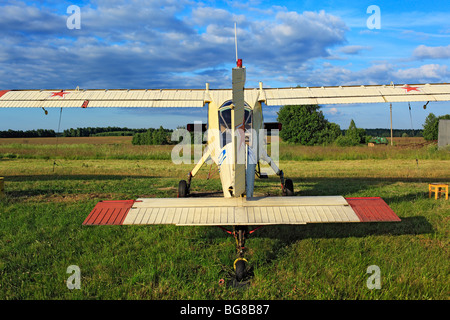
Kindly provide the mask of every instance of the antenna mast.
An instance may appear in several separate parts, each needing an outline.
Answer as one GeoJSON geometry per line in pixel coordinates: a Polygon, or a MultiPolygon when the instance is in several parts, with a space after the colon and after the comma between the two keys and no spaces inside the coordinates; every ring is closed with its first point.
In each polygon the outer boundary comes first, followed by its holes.
{"type": "Polygon", "coordinates": [[[237,32],[236,21],[234,26],[235,30],[235,43],[236,59],[236,63],[238,60],[238,56],[237,41],[237,32]]]}
{"type": "Polygon", "coordinates": [[[236,59],[236,64],[238,68],[242,68],[242,59],[238,59],[237,41],[237,29],[236,25],[237,25],[235,21],[235,43],[236,59]]]}

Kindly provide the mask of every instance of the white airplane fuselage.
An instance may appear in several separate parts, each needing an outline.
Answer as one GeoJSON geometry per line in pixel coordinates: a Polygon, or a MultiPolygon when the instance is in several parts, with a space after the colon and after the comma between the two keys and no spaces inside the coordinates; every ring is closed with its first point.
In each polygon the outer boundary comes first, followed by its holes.
{"type": "Polygon", "coordinates": [[[208,103],[208,126],[206,134],[207,146],[205,150],[205,157],[200,161],[191,173],[195,174],[209,156],[218,166],[224,197],[239,197],[245,195],[252,198],[255,178],[255,169],[259,161],[263,160],[270,164],[275,173],[279,174],[279,169],[266,153],[266,146],[262,106],[261,102],[256,99],[248,102],[244,100],[245,68],[238,67],[233,69],[233,87],[232,98],[212,99],[208,103]]]}

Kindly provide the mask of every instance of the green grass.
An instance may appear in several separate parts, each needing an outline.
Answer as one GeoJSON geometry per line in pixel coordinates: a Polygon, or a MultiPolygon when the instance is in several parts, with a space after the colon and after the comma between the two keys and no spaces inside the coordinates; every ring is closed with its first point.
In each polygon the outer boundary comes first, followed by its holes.
{"type": "MultiPolygon", "coordinates": [[[[30,138],[26,143],[7,143],[12,139],[0,139],[0,158],[15,159],[36,159],[91,160],[95,159],[100,160],[171,160],[172,145],[158,145],[134,146],[127,140],[122,139],[112,143],[108,143],[100,137],[91,137],[87,138],[62,138],[62,142],[57,143],[56,139],[46,138],[41,138],[41,143],[36,143],[30,138]],[[71,139],[85,139],[83,140],[69,140],[71,139]]],[[[375,159],[382,160],[389,159],[450,160],[450,153],[448,149],[438,150],[436,143],[423,146],[420,144],[403,147],[402,143],[397,146],[389,146],[381,145],[371,148],[364,145],[349,147],[327,146],[302,146],[279,142],[279,157],[281,161],[315,161],[338,160],[364,160],[375,159]]],[[[191,147],[191,158],[194,159],[194,147],[191,147]]],[[[270,143],[267,147],[268,154],[272,153],[270,143]]]]}
{"type": "MultiPolygon", "coordinates": [[[[236,253],[234,239],[218,228],[211,227],[141,226],[82,226],[83,221],[99,200],[114,199],[133,199],[139,197],[176,197],[176,187],[193,165],[173,166],[169,160],[100,160],[94,159],[72,160],[58,159],[53,173],[53,160],[37,159],[2,159],[0,163],[0,175],[5,177],[6,198],[0,201],[0,299],[294,299],[449,299],[450,286],[449,241],[450,201],[428,199],[428,182],[450,182],[450,160],[420,160],[418,167],[414,159],[390,159],[299,161],[281,161],[280,167],[293,179],[297,196],[308,195],[382,196],[402,220],[398,223],[337,224],[310,224],[303,226],[277,226],[265,227],[255,232],[246,243],[248,259],[252,267],[253,276],[249,285],[242,289],[219,284],[220,278],[229,279],[236,253]],[[65,283],[70,275],[66,271],[71,264],[81,268],[81,290],[69,290],[65,283]],[[378,265],[381,271],[381,289],[368,290],[366,283],[369,276],[366,272],[369,265],[378,265]]],[[[193,182],[193,192],[221,191],[217,172],[210,180],[205,180],[210,166],[204,166],[193,182]]],[[[272,176],[266,180],[257,180],[256,195],[280,195],[279,180],[272,176]]]]}

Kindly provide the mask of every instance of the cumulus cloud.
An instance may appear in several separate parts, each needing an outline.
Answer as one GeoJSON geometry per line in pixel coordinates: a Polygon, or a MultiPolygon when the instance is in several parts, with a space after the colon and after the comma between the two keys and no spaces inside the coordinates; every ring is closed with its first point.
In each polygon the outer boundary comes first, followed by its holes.
{"type": "Polygon", "coordinates": [[[428,65],[423,65],[419,67],[415,68],[400,69],[393,73],[394,76],[399,79],[412,80],[418,80],[421,82],[434,81],[449,77],[450,73],[446,65],[432,64],[426,64],[428,65]]]}
{"type": "Polygon", "coordinates": [[[262,21],[255,21],[252,23],[251,34],[248,38],[248,51],[246,52],[252,60],[258,61],[258,63],[273,64],[273,62],[265,58],[276,57],[280,57],[284,63],[294,63],[298,65],[310,59],[329,56],[328,48],[345,42],[345,33],[348,29],[343,21],[339,18],[321,11],[319,13],[313,12],[305,12],[301,14],[294,12],[282,12],[276,14],[274,22],[262,21]]]}
{"type": "MultiPolygon", "coordinates": [[[[253,15],[241,10],[238,15],[226,9],[208,7],[203,4],[194,4],[187,0],[159,0],[113,1],[97,0],[81,7],[81,30],[68,30],[65,22],[69,15],[63,10],[58,11],[14,1],[0,7],[0,26],[2,33],[0,44],[0,88],[16,89],[37,88],[123,88],[203,88],[206,81],[214,88],[230,88],[230,67],[234,62],[234,21],[238,22],[238,51],[248,70],[247,77],[249,85],[257,85],[257,81],[307,86],[397,83],[428,81],[440,81],[450,75],[447,66],[438,64],[416,65],[405,65],[400,69],[391,62],[377,62],[358,70],[344,60],[332,60],[340,58],[335,54],[356,55],[372,47],[349,44],[345,35],[349,29],[341,18],[325,12],[291,12],[285,8],[273,6],[263,15],[253,15]]],[[[444,59],[450,57],[450,46],[432,47],[421,45],[414,50],[413,57],[417,59],[444,59]]]]}
{"type": "Polygon", "coordinates": [[[206,81],[212,82],[212,87],[229,87],[229,79],[223,71],[225,66],[234,63],[234,21],[238,21],[238,34],[239,52],[246,66],[258,66],[254,74],[269,74],[273,77],[294,77],[307,60],[329,56],[329,48],[345,42],[346,25],[340,18],[323,12],[290,12],[283,8],[271,8],[275,14],[264,20],[241,14],[236,15],[224,9],[213,8],[198,4],[194,5],[188,1],[163,0],[151,1],[144,0],[127,2],[98,0],[81,7],[81,30],[70,30],[65,26],[68,14],[24,3],[14,2],[0,7],[0,26],[3,34],[0,58],[2,64],[1,73],[9,76],[0,78],[0,87],[5,88],[70,88],[74,87],[119,88],[127,87],[142,88],[186,87],[191,88],[203,87],[206,81]],[[283,63],[275,63],[276,59],[282,59],[283,63]]]}
{"type": "Polygon", "coordinates": [[[338,109],[335,107],[330,107],[328,108],[324,108],[323,111],[325,114],[333,115],[333,116],[339,113],[338,109]]]}
{"type": "Polygon", "coordinates": [[[399,68],[392,64],[387,62],[381,62],[359,70],[352,70],[347,66],[334,66],[328,63],[324,63],[320,68],[313,68],[302,74],[303,86],[325,86],[348,85],[377,85],[394,83],[394,84],[417,83],[447,82],[450,76],[450,72],[447,65],[433,64],[429,64],[405,68],[399,68]]]}
{"type": "Polygon", "coordinates": [[[431,47],[423,45],[421,45],[414,49],[413,54],[414,57],[420,59],[450,59],[450,45],[446,46],[441,46],[431,47]]]}
{"type": "Polygon", "coordinates": [[[370,47],[358,45],[350,45],[342,47],[339,50],[339,52],[346,54],[354,55],[359,53],[363,50],[367,50],[371,48],[370,47]]]}
{"type": "Polygon", "coordinates": [[[30,37],[39,36],[43,36],[51,34],[55,34],[55,30],[62,30],[66,23],[66,19],[64,17],[48,11],[44,11],[34,6],[28,6],[24,3],[19,3],[15,4],[7,4],[0,7],[0,28],[2,31],[2,36],[11,37],[17,37],[23,40],[25,36],[30,37]]]}

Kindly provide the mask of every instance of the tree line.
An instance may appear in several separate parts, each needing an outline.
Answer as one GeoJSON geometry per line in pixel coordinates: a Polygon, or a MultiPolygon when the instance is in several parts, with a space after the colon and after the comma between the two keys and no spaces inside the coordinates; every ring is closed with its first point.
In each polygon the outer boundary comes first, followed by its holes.
{"type": "Polygon", "coordinates": [[[56,133],[54,130],[48,129],[44,129],[28,130],[24,131],[20,130],[12,130],[0,131],[0,138],[21,138],[44,137],[79,137],[102,136],[131,136],[137,133],[145,132],[149,129],[130,129],[126,127],[113,127],[110,126],[106,127],[96,127],[74,128],[67,129],[60,133],[56,133]]]}
{"type": "Polygon", "coordinates": [[[135,145],[161,145],[174,144],[178,142],[171,141],[171,137],[173,130],[163,128],[161,125],[159,129],[149,128],[145,132],[137,133],[133,135],[132,144],[135,145]]]}
{"type": "Polygon", "coordinates": [[[129,136],[137,133],[144,132],[148,129],[132,129],[125,127],[113,127],[109,126],[107,127],[94,127],[78,128],[74,129],[74,128],[67,129],[62,132],[62,137],[80,137],[101,136],[122,136],[126,135],[129,136]]]}
{"type": "MultiPolygon", "coordinates": [[[[393,129],[393,137],[422,137],[423,135],[423,129],[393,129]]],[[[373,137],[389,137],[391,136],[390,129],[380,128],[377,128],[373,129],[365,129],[366,134],[373,137]]],[[[344,135],[346,130],[342,130],[344,135]]]]}
{"type": "MultiPolygon", "coordinates": [[[[390,129],[365,129],[357,128],[354,120],[351,120],[350,125],[348,129],[342,130],[338,124],[328,121],[324,116],[318,105],[287,105],[279,108],[277,121],[282,123],[282,130],[280,134],[281,139],[288,142],[305,145],[328,145],[333,144],[341,146],[349,146],[367,143],[373,137],[390,137],[390,129]]],[[[426,119],[422,129],[393,129],[393,137],[419,137],[423,136],[426,140],[436,140],[438,135],[438,123],[440,119],[450,119],[450,115],[446,115],[437,117],[431,113],[426,119]]]]}
{"type": "Polygon", "coordinates": [[[22,138],[43,137],[56,137],[56,134],[54,130],[43,129],[31,130],[22,131],[20,130],[10,130],[12,129],[4,131],[0,131],[0,138],[22,138]]]}
{"type": "MultiPolygon", "coordinates": [[[[375,129],[366,129],[358,128],[352,119],[348,129],[341,129],[338,124],[328,121],[324,116],[318,105],[303,105],[301,106],[284,106],[279,109],[277,119],[283,126],[279,137],[285,141],[305,145],[325,145],[334,144],[342,146],[355,145],[366,143],[372,137],[390,137],[390,129],[379,128],[375,129]]],[[[45,137],[79,137],[102,136],[133,136],[132,145],[154,145],[173,144],[178,142],[171,141],[172,130],[163,128],[135,129],[124,127],[101,127],[71,128],[65,130],[61,133],[57,133],[53,130],[47,129],[28,130],[24,131],[18,130],[12,130],[0,131],[0,138],[22,138],[45,137]]],[[[438,124],[440,119],[450,119],[450,115],[436,116],[431,112],[424,121],[423,129],[393,129],[393,137],[423,137],[427,140],[437,140],[438,134],[438,124]]]]}

